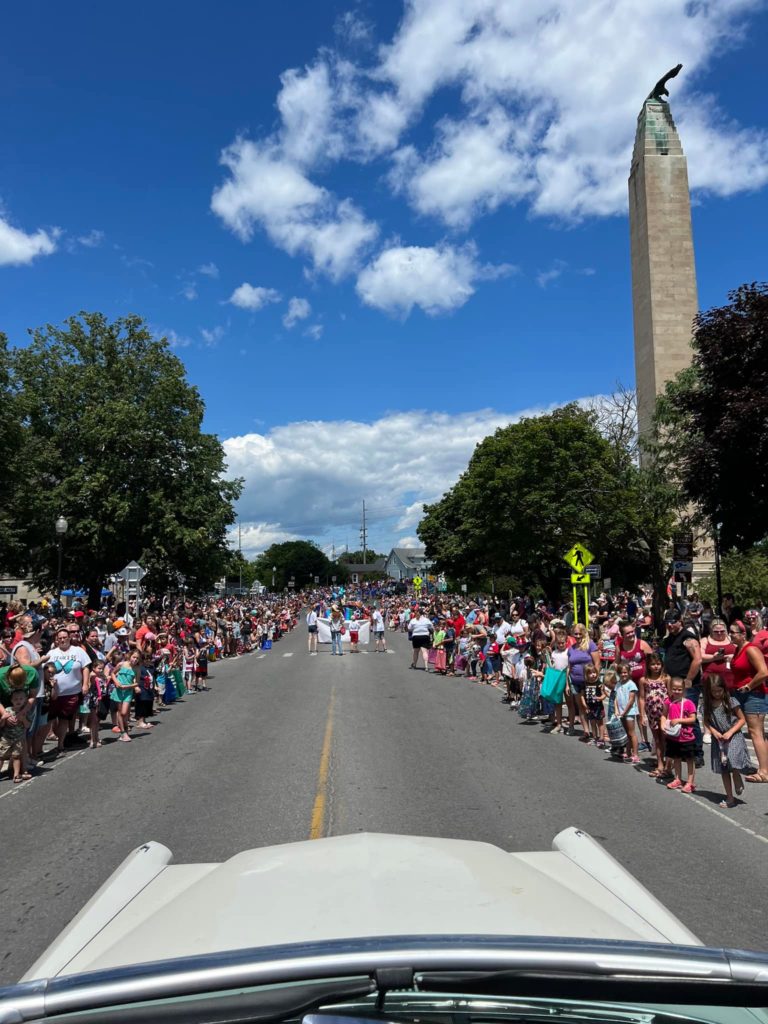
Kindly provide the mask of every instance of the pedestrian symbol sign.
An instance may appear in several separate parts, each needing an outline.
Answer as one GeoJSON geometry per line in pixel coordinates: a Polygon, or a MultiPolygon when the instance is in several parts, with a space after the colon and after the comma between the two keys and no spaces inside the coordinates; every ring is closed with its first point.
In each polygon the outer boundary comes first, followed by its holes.
{"type": "Polygon", "coordinates": [[[413,577],[413,585],[416,590],[420,591],[423,581],[420,576],[413,577]]]}
{"type": "Polygon", "coordinates": [[[566,563],[569,564],[575,573],[584,573],[586,566],[593,561],[594,555],[582,544],[578,542],[563,556],[566,563]]]}

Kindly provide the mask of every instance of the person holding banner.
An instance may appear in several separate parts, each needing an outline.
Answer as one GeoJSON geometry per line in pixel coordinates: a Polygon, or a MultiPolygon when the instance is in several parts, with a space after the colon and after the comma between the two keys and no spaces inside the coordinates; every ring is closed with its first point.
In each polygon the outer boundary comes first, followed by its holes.
{"type": "Polygon", "coordinates": [[[329,621],[332,648],[331,653],[333,655],[337,654],[343,657],[342,642],[342,637],[346,630],[345,619],[342,613],[337,605],[333,605],[329,621]]]}

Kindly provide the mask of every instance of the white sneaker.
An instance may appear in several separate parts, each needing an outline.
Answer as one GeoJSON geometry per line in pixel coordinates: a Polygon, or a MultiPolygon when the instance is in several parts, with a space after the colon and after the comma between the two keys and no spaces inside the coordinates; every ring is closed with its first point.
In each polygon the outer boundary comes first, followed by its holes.
{"type": "Polygon", "coordinates": [[[703,743],[706,744],[711,744],[712,740],[711,734],[709,733],[705,733],[703,737],[703,743]]]}

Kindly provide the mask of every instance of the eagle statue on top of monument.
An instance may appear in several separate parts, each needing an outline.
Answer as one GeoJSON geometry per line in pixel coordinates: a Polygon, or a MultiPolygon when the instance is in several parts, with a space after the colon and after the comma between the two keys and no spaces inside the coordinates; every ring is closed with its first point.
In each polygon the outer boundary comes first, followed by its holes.
{"type": "Polygon", "coordinates": [[[647,99],[666,103],[665,96],[669,97],[669,92],[666,85],[669,80],[676,77],[684,66],[680,63],[669,71],[657,82],[647,99]]]}

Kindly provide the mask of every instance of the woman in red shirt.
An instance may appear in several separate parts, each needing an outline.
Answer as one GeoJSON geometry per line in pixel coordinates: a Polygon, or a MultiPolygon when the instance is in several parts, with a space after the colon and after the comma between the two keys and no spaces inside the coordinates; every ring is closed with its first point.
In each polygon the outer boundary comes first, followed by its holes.
{"type": "Polygon", "coordinates": [[[764,657],[757,645],[747,641],[747,632],[744,623],[736,619],[730,626],[730,637],[736,652],[731,661],[731,667],[733,678],[731,691],[738,701],[746,717],[749,734],[752,740],[758,762],[758,771],[753,775],[745,777],[749,783],[768,783],[768,744],[765,739],[764,728],[765,717],[768,710],[768,697],[766,685],[768,678],[768,668],[764,657]]]}

